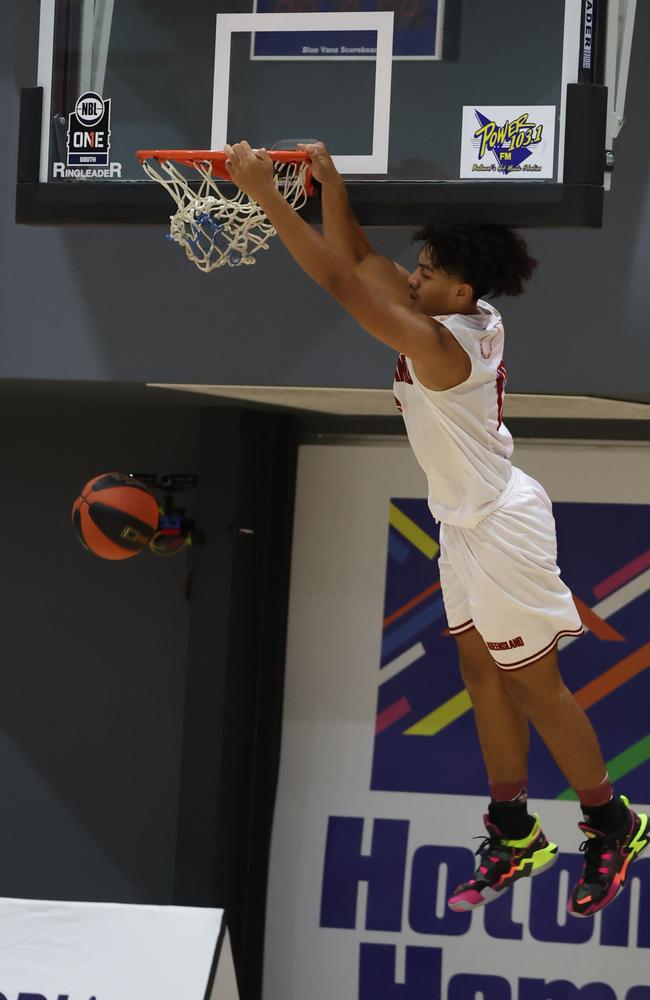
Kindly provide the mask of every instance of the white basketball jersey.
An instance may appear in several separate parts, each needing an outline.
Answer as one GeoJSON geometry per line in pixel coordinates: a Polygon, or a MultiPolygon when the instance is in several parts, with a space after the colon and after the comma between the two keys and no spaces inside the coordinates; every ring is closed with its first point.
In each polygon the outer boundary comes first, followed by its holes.
{"type": "Polygon", "coordinates": [[[472,528],[496,507],[511,477],[512,437],[502,421],[502,410],[506,373],[503,363],[504,331],[500,313],[486,301],[478,300],[479,314],[433,317],[447,327],[470,357],[472,369],[466,381],[451,389],[437,391],[426,388],[417,379],[410,358],[399,355],[395,376],[394,391],[396,402],[403,416],[410,445],[428,480],[428,501],[431,512],[437,521],[472,528]]]}

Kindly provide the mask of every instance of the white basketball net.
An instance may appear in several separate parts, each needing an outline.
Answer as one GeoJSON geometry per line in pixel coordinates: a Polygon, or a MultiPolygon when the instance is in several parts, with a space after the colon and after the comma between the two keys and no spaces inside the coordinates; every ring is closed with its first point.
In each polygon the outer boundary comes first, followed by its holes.
{"type": "MultiPolygon", "coordinates": [[[[188,258],[202,271],[207,272],[224,265],[235,266],[254,263],[256,251],[268,249],[268,239],[275,235],[275,230],[258,204],[254,202],[240,189],[230,198],[218,186],[225,181],[213,175],[211,160],[197,160],[187,167],[188,177],[181,170],[182,165],[171,160],[144,159],[141,164],[148,176],[162,184],[177,204],[177,210],[170,218],[170,231],[167,238],[183,247],[188,258]],[[201,178],[198,188],[190,186],[197,174],[201,178]]],[[[308,167],[306,162],[284,162],[274,160],[274,182],[294,210],[300,208],[307,200],[306,182],[308,167]]]]}

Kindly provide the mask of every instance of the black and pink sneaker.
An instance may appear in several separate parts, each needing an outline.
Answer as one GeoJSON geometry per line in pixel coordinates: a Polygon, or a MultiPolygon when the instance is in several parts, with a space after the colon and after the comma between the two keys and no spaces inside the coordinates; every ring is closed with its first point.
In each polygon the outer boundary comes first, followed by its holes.
{"type": "Polygon", "coordinates": [[[589,917],[600,911],[612,902],[625,886],[631,864],[647,846],[650,840],[649,820],[646,814],[637,814],[630,808],[628,798],[621,794],[620,799],[625,811],[625,821],[619,831],[608,835],[579,822],[579,827],[588,837],[579,847],[585,855],[584,870],[573,891],[567,907],[570,914],[579,917],[589,917]]]}
{"type": "Polygon", "coordinates": [[[492,901],[519,879],[537,875],[551,867],[557,859],[557,845],[550,843],[542,831],[539,817],[535,813],[535,823],[532,830],[526,837],[519,840],[506,839],[501,832],[490,820],[488,815],[483,816],[488,835],[479,846],[476,853],[479,858],[479,865],[474,875],[469,881],[458,886],[448,901],[448,906],[455,911],[471,910],[492,901]]]}

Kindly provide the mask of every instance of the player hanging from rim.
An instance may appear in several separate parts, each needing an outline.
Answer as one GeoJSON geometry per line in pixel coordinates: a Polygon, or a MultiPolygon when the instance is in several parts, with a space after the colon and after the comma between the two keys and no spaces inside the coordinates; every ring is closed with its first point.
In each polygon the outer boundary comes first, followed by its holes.
{"type": "Polygon", "coordinates": [[[228,169],[234,182],[261,206],[296,262],[370,334],[399,352],[394,391],[414,454],[428,478],[429,507],[440,524],[440,577],[449,630],[458,645],[461,675],[471,697],[491,794],[477,869],[448,901],[453,910],[468,910],[492,901],[518,878],[538,874],[556,861],[557,849],[543,834],[538,816],[527,812],[529,723],[533,724],[581,802],[583,819],[585,866],[568,902],[569,913],[589,917],[610,903],[626,883],[630,864],[649,843],[648,816],[634,813],[624,795],[615,798],[593,726],[563,682],[558,669],[556,645],[562,635],[579,635],[583,629],[569,590],[561,580],[556,562],[556,536],[550,501],[540,484],[510,464],[513,442],[500,416],[506,371],[502,364],[504,332],[500,315],[482,296],[519,295],[536,265],[520,235],[499,226],[427,226],[414,235],[422,244],[413,273],[375,252],[351,211],[344,184],[322,142],[305,145],[322,192],[324,236],[320,236],[288,205],[274,186],[269,156],[244,142],[226,147],[228,169]]]}

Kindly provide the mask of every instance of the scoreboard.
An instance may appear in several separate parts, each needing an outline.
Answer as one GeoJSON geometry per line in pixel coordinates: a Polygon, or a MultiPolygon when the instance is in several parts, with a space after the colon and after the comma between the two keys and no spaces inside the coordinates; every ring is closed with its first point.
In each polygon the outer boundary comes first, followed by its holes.
{"type": "MultiPolygon", "coordinates": [[[[444,0],[256,0],[255,13],[353,13],[391,11],[395,13],[393,54],[396,59],[407,60],[442,59],[442,49],[444,0]]],[[[252,58],[284,60],[374,60],[376,52],[376,35],[374,31],[346,30],[343,24],[340,31],[288,32],[255,32],[252,42],[252,58]]]]}

